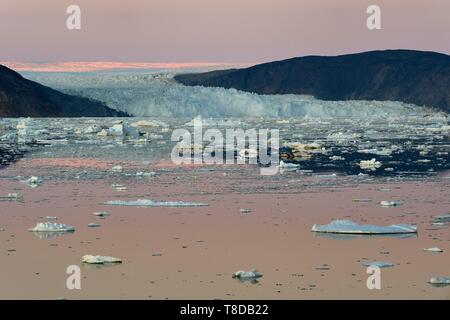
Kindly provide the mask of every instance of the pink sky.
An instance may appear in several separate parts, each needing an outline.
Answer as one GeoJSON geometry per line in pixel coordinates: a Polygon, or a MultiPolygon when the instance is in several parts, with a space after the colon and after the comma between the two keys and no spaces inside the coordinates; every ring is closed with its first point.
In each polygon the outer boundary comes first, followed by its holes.
{"type": "Polygon", "coordinates": [[[450,0],[249,0],[129,0],[125,1],[109,0],[41,0],[37,1],[21,0],[2,0],[0,6],[0,61],[89,61],[160,62],[261,62],[311,54],[330,55],[388,48],[401,48],[437,51],[450,54],[450,0]],[[82,29],[78,31],[66,30],[66,7],[71,4],[80,5],[82,12],[82,29]],[[366,7],[371,4],[378,4],[382,10],[382,30],[370,31],[366,28],[366,7]]]}

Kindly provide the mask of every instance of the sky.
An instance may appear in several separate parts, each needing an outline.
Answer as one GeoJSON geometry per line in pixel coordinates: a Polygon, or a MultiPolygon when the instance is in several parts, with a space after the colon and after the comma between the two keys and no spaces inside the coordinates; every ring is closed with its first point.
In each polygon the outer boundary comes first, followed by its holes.
{"type": "Polygon", "coordinates": [[[380,49],[391,49],[400,48],[435,51],[450,54],[450,0],[230,0],[54,0],[0,0],[0,61],[42,62],[89,61],[155,62],[202,62],[255,63],[308,55],[332,55],[380,49]],[[370,30],[366,27],[367,7],[372,4],[380,5],[381,11],[381,30],[370,30]],[[67,6],[77,4],[81,9],[81,30],[70,30],[66,28],[67,6]]]}

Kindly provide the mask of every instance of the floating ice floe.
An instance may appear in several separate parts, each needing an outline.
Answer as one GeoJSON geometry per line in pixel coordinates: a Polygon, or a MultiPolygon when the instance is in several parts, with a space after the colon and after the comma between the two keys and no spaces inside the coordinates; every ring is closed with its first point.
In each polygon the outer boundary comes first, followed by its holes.
{"type": "Polygon", "coordinates": [[[112,173],[113,172],[119,173],[123,171],[123,167],[119,165],[115,165],[117,166],[113,166],[111,169],[112,173]]]}
{"type": "Polygon", "coordinates": [[[289,170],[294,170],[300,168],[300,165],[298,164],[291,163],[287,163],[283,161],[280,161],[279,166],[280,169],[289,170]]]}
{"type": "Polygon", "coordinates": [[[238,211],[242,214],[247,214],[251,213],[252,210],[247,208],[242,208],[238,211]]]}
{"type": "Polygon", "coordinates": [[[119,191],[123,191],[127,190],[127,187],[123,185],[119,184],[112,184],[111,187],[116,190],[119,191]]]}
{"type": "Polygon", "coordinates": [[[46,216],[45,219],[50,220],[57,220],[57,217],[55,216],[46,216]]]}
{"type": "Polygon", "coordinates": [[[137,172],[136,175],[138,177],[152,177],[156,176],[156,172],[145,172],[139,171],[141,172],[137,172]]]}
{"type": "Polygon", "coordinates": [[[446,215],[438,215],[433,217],[433,221],[436,222],[450,222],[450,214],[446,215]]]}
{"type": "Polygon", "coordinates": [[[84,255],[81,260],[82,260],[82,262],[90,264],[107,264],[118,263],[122,263],[122,261],[121,259],[109,256],[91,255],[84,255]]]}
{"type": "Polygon", "coordinates": [[[48,222],[43,222],[45,223],[40,222],[33,228],[29,229],[29,231],[36,232],[74,232],[75,228],[72,226],[65,224],[54,223],[48,222]]]}
{"type": "Polygon", "coordinates": [[[359,164],[360,168],[362,169],[366,169],[375,170],[380,167],[382,166],[381,162],[376,160],[377,159],[373,158],[370,160],[361,160],[359,164]]]}
{"type": "Polygon", "coordinates": [[[112,200],[104,203],[107,205],[130,206],[147,207],[195,207],[208,206],[208,204],[204,203],[187,202],[181,201],[156,201],[148,199],[139,199],[135,201],[112,200]]]}
{"type": "Polygon", "coordinates": [[[429,281],[430,284],[440,286],[445,286],[450,285],[450,277],[446,277],[438,276],[436,277],[432,277],[429,281]]]}
{"type": "Polygon", "coordinates": [[[429,248],[425,248],[422,250],[429,252],[439,253],[443,252],[443,250],[437,247],[433,247],[429,248]]]}
{"type": "Polygon", "coordinates": [[[362,264],[367,267],[385,268],[394,267],[395,265],[393,263],[381,261],[375,261],[371,262],[366,262],[362,264]]]}
{"type": "Polygon", "coordinates": [[[364,225],[360,225],[350,220],[333,220],[330,224],[324,225],[313,225],[312,230],[313,232],[326,233],[349,234],[391,234],[398,234],[417,233],[417,227],[413,225],[407,224],[399,224],[388,226],[364,225]]]}
{"type": "Polygon", "coordinates": [[[392,200],[390,201],[381,201],[380,204],[382,207],[395,207],[400,206],[404,203],[402,201],[398,200],[392,200]]]}
{"type": "Polygon", "coordinates": [[[93,228],[101,227],[100,226],[100,224],[94,223],[90,223],[89,222],[88,227],[93,228]]]}
{"type": "Polygon", "coordinates": [[[42,184],[43,181],[42,178],[35,176],[31,176],[30,178],[25,181],[30,187],[34,188],[42,184]]]}
{"type": "Polygon", "coordinates": [[[106,212],[94,212],[93,215],[96,216],[101,217],[105,217],[110,215],[110,213],[106,212]]]}
{"type": "Polygon", "coordinates": [[[248,280],[255,280],[262,277],[263,275],[255,269],[253,269],[249,271],[244,271],[240,270],[236,272],[232,275],[232,278],[234,278],[245,281],[248,280]]]}
{"type": "Polygon", "coordinates": [[[22,195],[21,195],[18,193],[8,193],[6,197],[0,197],[0,201],[22,201],[23,199],[22,195]]]}

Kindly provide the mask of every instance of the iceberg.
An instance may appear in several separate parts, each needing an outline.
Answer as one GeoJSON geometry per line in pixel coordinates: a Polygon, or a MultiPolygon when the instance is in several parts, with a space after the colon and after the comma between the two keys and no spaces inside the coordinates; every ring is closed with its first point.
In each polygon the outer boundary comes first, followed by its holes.
{"type": "Polygon", "coordinates": [[[311,232],[327,233],[348,234],[400,234],[417,233],[417,227],[413,225],[407,224],[399,224],[388,226],[364,225],[360,225],[350,220],[333,220],[330,224],[324,225],[313,225],[311,232]]]}
{"type": "Polygon", "coordinates": [[[382,207],[395,207],[399,206],[403,204],[403,202],[399,200],[393,200],[391,201],[381,201],[380,204],[382,207]]]}
{"type": "Polygon", "coordinates": [[[432,247],[430,248],[424,248],[423,250],[427,252],[430,252],[439,253],[443,252],[443,250],[437,247],[432,247]]]}
{"type": "Polygon", "coordinates": [[[375,261],[371,262],[366,262],[362,264],[367,267],[385,268],[394,267],[394,264],[389,262],[379,261],[375,261]]]}
{"type": "Polygon", "coordinates": [[[95,255],[84,255],[81,260],[82,260],[83,263],[94,264],[107,264],[118,263],[122,263],[122,260],[118,258],[107,256],[95,255]]]}
{"type": "Polygon", "coordinates": [[[29,231],[36,232],[74,232],[75,228],[72,226],[65,224],[46,222],[42,223],[41,221],[41,223],[37,223],[37,225],[33,228],[29,229],[29,231]]]}
{"type": "Polygon", "coordinates": [[[34,188],[42,184],[43,181],[42,178],[35,176],[31,176],[30,178],[25,181],[30,187],[34,188]]]}
{"type": "Polygon", "coordinates": [[[446,277],[438,276],[436,277],[432,277],[429,281],[430,284],[437,286],[445,286],[450,285],[450,277],[446,277]]]}
{"type": "Polygon", "coordinates": [[[147,207],[195,207],[208,206],[208,204],[204,203],[187,202],[181,201],[156,201],[148,199],[139,199],[135,201],[112,200],[104,203],[107,205],[130,206],[147,207]]]}
{"type": "Polygon", "coordinates": [[[240,270],[236,272],[232,275],[232,278],[235,278],[241,280],[254,280],[259,278],[263,276],[262,273],[259,272],[255,269],[253,269],[249,271],[244,271],[240,270]]]}
{"type": "Polygon", "coordinates": [[[381,162],[376,160],[377,159],[373,158],[370,160],[361,160],[359,164],[360,168],[362,169],[375,170],[380,167],[382,166],[381,162]]]}

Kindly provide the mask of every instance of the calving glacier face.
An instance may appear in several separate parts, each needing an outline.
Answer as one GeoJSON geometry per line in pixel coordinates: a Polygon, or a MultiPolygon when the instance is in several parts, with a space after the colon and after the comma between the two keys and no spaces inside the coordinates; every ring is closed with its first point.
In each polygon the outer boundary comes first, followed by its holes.
{"type": "Polygon", "coordinates": [[[324,101],[301,95],[259,95],[231,89],[196,87],[189,87],[176,83],[173,79],[174,74],[169,72],[146,71],[142,72],[128,72],[63,73],[47,73],[23,72],[24,77],[65,92],[99,100],[118,110],[125,111],[135,116],[172,117],[193,117],[199,115],[206,117],[317,117],[383,117],[419,115],[428,111],[423,108],[398,102],[362,101],[324,101]]]}

